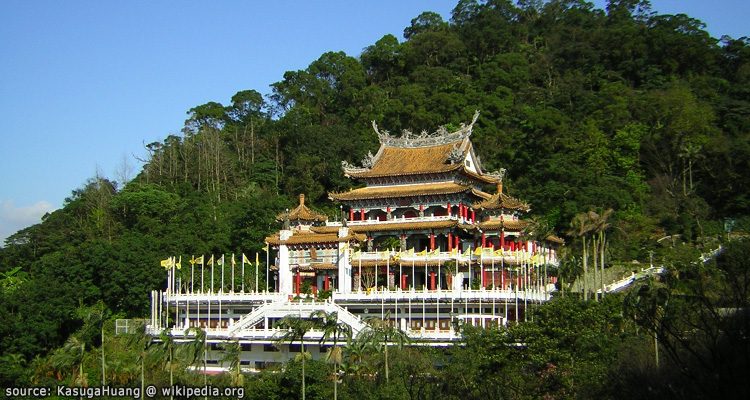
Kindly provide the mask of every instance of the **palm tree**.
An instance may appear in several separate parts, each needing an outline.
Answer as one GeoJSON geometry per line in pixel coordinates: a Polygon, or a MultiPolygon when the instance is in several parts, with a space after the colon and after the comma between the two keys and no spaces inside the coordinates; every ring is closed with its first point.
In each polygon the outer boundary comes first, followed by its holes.
{"type": "Polygon", "coordinates": [[[87,376],[83,371],[83,365],[85,353],[85,343],[79,339],[76,335],[72,335],[67,340],[62,347],[56,350],[51,357],[51,365],[57,373],[59,379],[64,372],[70,371],[73,378],[73,384],[80,386],[88,386],[87,376]]]}
{"type": "Polygon", "coordinates": [[[610,208],[604,211],[600,214],[589,210],[588,217],[592,232],[595,238],[594,252],[595,264],[596,265],[597,244],[598,245],[599,263],[601,268],[600,279],[600,284],[603,297],[604,295],[604,256],[606,248],[606,230],[612,225],[607,221],[613,213],[613,209],[610,208]]]}
{"type": "MultiPolygon", "coordinates": [[[[170,380],[170,387],[174,387],[174,382],[173,375],[175,367],[174,358],[174,350],[175,344],[174,339],[169,329],[165,329],[160,333],[159,340],[160,338],[160,343],[157,349],[158,355],[162,358],[166,358],[165,368],[167,368],[169,372],[170,380]]],[[[170,399],[174,398],[171,394],[170,399]]]]}
{"type": "Polygon", "coordinates": [[[244,386],[244,376],[241,371],[241,355],[242,349],[238,339],[223,345],[224,353],[223,361],[229,361],[230,365],[231,379],[232,385],[237,387],[244,386]]]}
{"type": "Polygon", "coordinates": [[[304,337],[313,327],[313,323],[309,320],[293,315],[288,315],[279,320],[276,326],[283,329],[288,329],[285,333],[278,337],[277,341],[281,343],[286,342],[292,343],[297,340],[299,340],[301,345],[301,353],[297,356],[301,359],[302,371],[302,399],[305,400],[305,363],[307,356],[304,349],[304,337]]]}
{"type": "Polygon", "coordinates": [[[330,338],[334,343],[328,350],[326,354],[326,361],[334,364],[334,400],[337,400],[337,391],[339,366],[342,362],[342,349],[337,346],[339,337],[343,335],[351,334],[351,327],[344,323],[338,321],[338,313],[334,311],[329,313],[322,310],[318,310],[311,314],[311,318],[318,320],[318,327],[324,332],[319,342],[321,345],[330,338]]]}
{"type": "Polygon", "coordinates": [[[352,373],[359,374],[365,365],[365,358],[371,346],[371,343],[367,341],[363,335],[354,336],[350,329],[350,331],[346,332],[346,343],[344,347],[344,370],[352,373]]]}
{"type": "Polygon", "coordinates": [[[390,343],[395,343],[399,349],[409,342],[408,335],[395,324],[393,324],[390,318],[390,311],[387,311],[383,320],[376,317],[368,319],[368,327],[360,333],[365,340],[378,347],[382,346],[384,353],[384,365],[386,382],[389,382],[388,350],[390,343]]]}
{"type": "Polygon", "coordinates": [[[587,286],[588,259],[586,237],[592,229],[588,217],[588,213],[580,213],[575,215],[570,224],[571,229],[567,232],[572,236],[576,236],[581,238],[583,242],[582,248],[583,280],[583,288],[584,300],[588,300],[588,284],[587,286]]]}
{"type": "Polygon", "coordinates": [[[184,347],[186,352],[186,358],[191,366],[196,364],[197,361],[202,359],[204,382],[205,387],[207,384],[207,376],[206,372],[207,368],[206,358],[207,354],[207,336],[206,331],[199,327],[190,327],[185,331],[185,335],[194,334],[194,338],[184,347]]]}
{"type": "Polygon", "coordinates": [[[129,339],[129,347],[138,349],[137,361],[140,365],[141,396],[143,398],[145,391],[145,367],[146,361],[149,357],[150,349],[152,342],[151,336],[147,333],[144,325],[139,328],[129,339]]]}

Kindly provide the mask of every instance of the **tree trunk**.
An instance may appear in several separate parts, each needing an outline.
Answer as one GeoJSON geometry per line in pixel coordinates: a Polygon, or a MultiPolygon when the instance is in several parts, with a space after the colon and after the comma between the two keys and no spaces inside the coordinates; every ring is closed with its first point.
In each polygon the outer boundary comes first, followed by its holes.
{"type": "Polygon", "coordinates": [[[606,236],[603,231],[601,232],[600,233],[600,254],[601,276],[601,283],[602,297],[604,297],[605,290],[604,275],[604,259],[605,255],[604,254],[606,246],[606,236]]]}
{"type": "Polygon", "coordinates": [[[104,338],[104,324],[102,321],[101,336],[101,351],[102,373],[102,385],[106,387],[106,380],[105,359],[104,338]]]}
{"type": "Polygon", "coordinates": [[[584,300],[588,300],[587,274],[587,251],[586,238],[587,237],[583,236],[583,271],[584,269],[583,277],[583,281],[582,286],[583,284],[584,300]]]}
{"type": "Polygon", "coordinates": [[[388,359],[388,342],[386,338],[385,343],[384,360],[386,381],[388,384],[389,380],[389,376],[388,359]]]}
{"type": "Polygon", "coordinates": [[[598,295],[597,290],[598,283],[597,285],[598,279],[598,240],[596,239],[596,235],[592,235],[592,250],[593,254],[592,254],[594,274],[593,286],[594,292],[594,298],[597,302],[599,297],[598,295]]]}
{"type": "Polygon", "coordinates": [[[302,338],[301,343],[301,347],[302,367],[302,400],[305,400],[305,367],[306,359],[304,347],[304,342],[302,338]]]}

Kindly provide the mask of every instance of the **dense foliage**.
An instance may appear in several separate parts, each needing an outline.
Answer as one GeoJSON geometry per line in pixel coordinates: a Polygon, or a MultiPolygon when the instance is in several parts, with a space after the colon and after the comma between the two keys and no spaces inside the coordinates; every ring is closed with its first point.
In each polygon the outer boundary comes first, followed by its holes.
{"type": "MultiPolygon", "coordinates": [[[[404,42],[388,34],[355,57],[339,52],[325,53],[303,70],[287,72],[265,97],[255,90],[240,90],[227,105],[212,102],[191,108],[181,134],[147,145],[149,156],[136,179],[95,177],[71,194],[62,208],[44,217],[43,222],[12,235],[0,251],[0,348],[2,385],[75,379],[72,365],[86,365],[90,379],[97,376],[94,349],[102,344],[89,333],[93,307],[103,319],[144,316],[148,308],[148,292],[165,284],[158,260],[170,254],[259,252],[265,235],[278,228],[273,218],[303,192],[313,205],[337,219],[337,207],[326,201],[328,191],[340,191],[354,184],[341,174],[340,160],[356,163],[378,145],[369,123],[394,132],[432,130],[441,125],[456,127],[481,109],[472,139],[487,169],[507,168],[505,189],[530,202],[537,216],[563,235],[575,215],[593,209],[614,209],[606,258],[613,260],[654,260],[685,267],[663,286],[642,289],[642,301],[612,297],[596,305],[570,298],[539,308],[535,321],[505,330],[466,333],[466,346],[447,351],[392,350],[392,381],[386,386],[363,366],[343,379],[341,396],[411,398],[443,396],[485,398],[618,396],[610,382],[632,389],[654,366],[642,366],[648,332],[656,332],[680,371],[734,365],[747,371],[747,323],[738,329],[735,318],[705,327],[716,346],[703,346],[704,336],[684,338],[692,317],[710,322],[714,307],[747,307],[747,290],[731,299],[715,295],[733,283],[715,269],[691,267],[684,254],[708,248],[725,238],[724,227],[746,230],[750,214],[750,69],[750,40],[710,37],[701,22],[685,15],[661,15],[651,12],[645,0],[611,0],[605,12],[582,0],[525,1],[459,0],[449,21],[432,12],[421,13],[404,31],[404,42]],[[744,364],[724,364],[727,343],[744,348],[744,364]],[[744,329],[745,339],[721,336],[727,330],[744,329]],[[629,374],[616,375],[615,364],[629,374]],[[675,324],[667,332],[661,322],[675,324]],[[706,362],[706,353],[720,357],[706,362]],[[525,342],[523,350],[510,345],[525,342]]],[[[294,398],[295,362],[282,373],[250,377],[244,386],[260,398],[294,398]]],[[[137,383],[138,365],[129,363],[147,353],[121,338],[104,345],[122,367],[113,378],[123,383],[137,383]]],[[[330,397],[328,367],[311,361],[307,367],[309,396],[330,397]]],[[[729,273],[748,274],[743,252],[728,252],[729,273]]],[[[659,377],[679,385],[698,381],[664,372],[659,377]]],[[[701,392],[676,394],[667,388],[653,386],[654,393],[690,396],[701,392]]],[[[709,387],[726,383],[723,376],[699,381],[709,387]]],[[[357,359],[375,369],[377,354],[357,359]]],[[[149,370],[149,380],[165,379],[158,368],[149,370]]],[[[580,246],[573,236],[568,247],[580,246]]]]}

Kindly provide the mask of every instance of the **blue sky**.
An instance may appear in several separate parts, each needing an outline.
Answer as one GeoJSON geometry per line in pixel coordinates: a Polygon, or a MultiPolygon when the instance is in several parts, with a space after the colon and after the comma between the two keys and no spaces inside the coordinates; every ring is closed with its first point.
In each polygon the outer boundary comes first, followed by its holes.
{"type": "MultiPolygon", "coordinates": [[[[43,213],[61,207],[65,197],[97,173],[116,180],[125,160],[132,168],[131,177],[140,167],[134,156],[143,156],[143,145],[180,131],[189,108],[212,100],[227,104],[235,92],[251,88],[267,94],[271,83],[281,80],[285,71],[303,69],[324,52],[342,50],[354,56],[389,32],[401,38],[403,30],[421,11],[436,11],[447,19],[457,0],[301,1],[221,1],[215,2],[179,1],[34,1],[6,0],[0,3],[0,137],[0,241],[20,228],[37,222],[43,213]]],[[[749,35],[743,21],[750,17],[750,1],[654,0],[653,9],[661,13],[686,13],[707,23],[709,32],[716,37],[726,34],[735,37],[749,35]]],[[[594,2],[601,7],[604,0],[594,2]]]]}

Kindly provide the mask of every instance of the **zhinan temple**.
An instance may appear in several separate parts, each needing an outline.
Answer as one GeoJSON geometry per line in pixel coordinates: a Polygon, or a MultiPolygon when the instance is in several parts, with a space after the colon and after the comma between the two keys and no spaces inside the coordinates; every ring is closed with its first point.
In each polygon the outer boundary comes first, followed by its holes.
{"type": "MultiPolygon", "coordinates": [[[[155,333],[169,329],[177,340],[190,340],[197,327],[205,331],[207,343],[217,344],[236,340],[241,344],[243,365],[251,371],[290,359],[297,348],[292,344],[279,344],[278,337],[285,332],[276,322],[290,314],[303,319],[333,314],[355,336],[367,328],[370,318],[380,319],[404,332],[413,344],[448,347],[460,339],[457,327],[466,324],[482,327],[502,325],[525,319],[527,307],[547,301],[556,287],[548,271],[558,265],[557,250],[563,241],[554,236],[540,236],[524,217],[530,211],[530,205],[503,192],[504,170],[486,172],[470,140],[478,113],[471,122],[452,132],[442,127],[433,133],[392,135],[372,124],[381,145],[375,154],[369,153],[358,166],[342,162],[343,174],[363,187],[329,194],[329,199],[338,204],[342,215],[334,221],[309,207],[301,193],[298,206],[277,215],[281,230],[266,238],[265,282],[259,282],[258,266],[242,255],[241,263],[205,256],[192,260],[189,274],[166,263],[169,275],[166,290],[152,292],[152,314],[148,329],[155,333]]],[[[312,330],[303,338],[313,357],[319,358],[328,341],[320,342],[324,332],[312,330]]],[[[212,345],[207,361],[212,368],[222,369],[219,346],[212,345]]]]}

